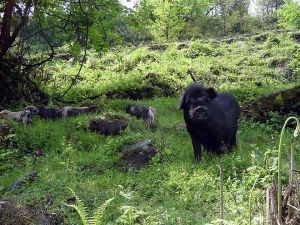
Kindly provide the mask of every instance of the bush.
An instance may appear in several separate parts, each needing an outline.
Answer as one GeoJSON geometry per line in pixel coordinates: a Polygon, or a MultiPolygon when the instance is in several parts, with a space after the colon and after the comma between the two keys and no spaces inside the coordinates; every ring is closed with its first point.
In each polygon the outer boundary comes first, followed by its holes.
{"type": "Polygon", "coordinates": [[[277,10],[278,14],[278,22],[280,27],[287,29],[300,29],[300,7],[296,2],[289,0],[277,10]]]}

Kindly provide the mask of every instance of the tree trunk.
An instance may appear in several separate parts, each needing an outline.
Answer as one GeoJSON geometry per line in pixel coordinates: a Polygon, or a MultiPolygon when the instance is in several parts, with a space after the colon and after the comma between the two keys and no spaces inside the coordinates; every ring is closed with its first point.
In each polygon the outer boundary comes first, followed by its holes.
{"type": "Polygon", "coordinates": [[[6,0],[5,3],[3,19],[1,30],[0,39],[0,61],[1,61],[13,44],[18,36],[21,30],[26,26],[30,12],[33,2],[33,0],[29,0],[25,2],[24,3],[23,10],[20,6],[16,4],[15,0],[6,0]],[[11,21],[17,19],[19,19],[19,23],[15,26],[13,31],[11,31],[11,21]],[[17,11],[18,12],[14,12],[14,7],[17,11]]]}
{"type": "Polygon", "coordinates": [[[10,31],[12,16],[14,6],[15,2],[14,0],[7,0],[5,3],[5,7],[2,24],[0,38],[0,59],[2,58],[5,53],[4,53],[10,38],[10,31]]]}

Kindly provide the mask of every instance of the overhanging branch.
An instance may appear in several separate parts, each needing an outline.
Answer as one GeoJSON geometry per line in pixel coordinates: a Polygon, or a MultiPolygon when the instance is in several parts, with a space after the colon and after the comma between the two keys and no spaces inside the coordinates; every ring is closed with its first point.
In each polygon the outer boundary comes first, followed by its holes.
{"type": "Polygon", "coordinates": [[[68,92],[76,83],[76,82],[79,77],[84,63],[86,59],[87,51],[88,41],[89,25],[88,16],[87,12],[85,12],[82,6],[81,0],[79,0],[79,4],[81,12],[84,14],[86,23],[86,31],[85,46],[83,58],[79,69],[76,75],[72,80],[71,84],[70,85],[61,96],[57,97],[59,98],[63,98],[68,92]]]}

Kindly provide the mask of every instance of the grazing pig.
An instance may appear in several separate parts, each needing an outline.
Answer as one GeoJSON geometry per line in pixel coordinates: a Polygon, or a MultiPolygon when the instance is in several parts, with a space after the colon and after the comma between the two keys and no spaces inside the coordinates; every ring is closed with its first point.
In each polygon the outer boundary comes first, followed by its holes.
{"type": "Polygon", "coordinates": [[[106,135],[117,135],[127,128],[128,124],[125,120],[118,119],[118,120],[111,121],[104,118],[95,118],[89,122],[88,128],[92,131],[98,132],[98,133],[106,135]]]}
{"type": "Polygon", "coordinates": [[[143,119],[147,126],[150,126],[154,124],[154,120],[156,112],[156,109],[152,107],[148,107],[136,105],[128,105],[125,110],[127,111],[125,112],[136,117],[139,119],[143,119]]]}
{"type": "Polygon", "coordinates": [[[29,110],[30,111],[32,115],[36,115],[39,114],[39,109],[36,107],[32,105],[28,106],[24,109],[26,110],[29,110]]]}
{"type": "Polygon", "coordinates": [[[63,108],[62,109],[62,117],[66,117],[77,116],[77,115],[87,113],[94,112],[98,111],[98,109],[96,105],[91,105],[93,106],[85,107],[73,107],[67,106],[63,108]]]}
{"type": "Polygon", "coordinates": [[[32,114],[29,110],[25,110],[16,112],[14,112],[7,110],[2,110],[0,113],[0,118],[9,119],[13,119],[19,122],[21,122],[25,125],[33,124],[32,123],[32,114]]]}
{"type": "Polygon", "coordinates": [[[62,110],[57,109],[53,108],[38,107],[40,108],[38,108],[39,111],[38,115],[43,119],[49,119],[54,120],[60,118],[62,118],[62,110]]]}
{"type": "Polygon", "coordinates": [[[221,154],[225,151],[231,149],[233,145],[236,145],[236,134],[238,127],[238,121],[240,114],[240,108],[238,103],[232,95],[227,93],[217,93],[214,88],[205,88],[198,83],[194,83],[189,86],[181,97],[179,107],[184,113],[184,118],[188,132],[192,140],[195,158],[196,162],[199,162],[201,157],[201,146],[203,146],[207,151],[219,154],[221,154]]]}

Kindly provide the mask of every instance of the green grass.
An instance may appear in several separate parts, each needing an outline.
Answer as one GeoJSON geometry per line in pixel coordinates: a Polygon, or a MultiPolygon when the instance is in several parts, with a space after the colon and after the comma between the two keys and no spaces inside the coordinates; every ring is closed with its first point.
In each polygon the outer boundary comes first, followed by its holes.
{"type": "MultiPolygon", "coordinates": [[[[238,135],[239,147],[232,152],[221,157],[204,153],[200,164],[195,164],[193,160],[193,153],[190,139],[187,133],[176,129],[176,126],[183,123],[181,112],[176,109],[177,98],[160,98],[151,100],[138,102],[157,108],[157,129],[153,133],[144,127],[143,123],[135,119],[130,119],[130,127],[120,137],[105,137],[86,131],[85,121],[96,115],[87,115],[56,121],[45,121],[35,118],[33,126],[25,128],[19,124],[15,124],[16,132],[12,146],[6,150],[17,149],[15,154],[1,163],[13,164],[12,168],[1,172],[1,196],[15,196],[21,202],[32,202],[41,205],[48,194],[55,202],[47,207],[50,211],[55,211],[62,207],[64,213],[68,214],[65,224],[79,223],[79,218],[72,210],[62,204],[71,196],[68,187],[72,188],[91,211],[106,200],[112,197],[117,196],[105,213],[105,224],[109,221],[114,224],[117,219],[122,216],[121,206],[133,206],[136,214],[141,213],[140,217],[152,224],[205,224],[216,220],[218,216],[219,176],[217,166],[223,162],[225,169],[225,219],[234,221],[238,224],[247,224],[247,204],[250,190],[259,170],[261,175],[253,195],[262,207],[264,188],[270,185],[272,175],[276,166],[275,160],[278,131],[274,131],[270,126],[245,121],[241,121],[238,135]],[[154,158],[149,166],[137,172],[133,171],[126,172],[117,165],[120,158],[119,149],[124,145],[134,141],[147,138],[153,139],[159,152],[154,158]],[[25,184],[15,190],[8,190],[11,183],[24,174],[34,170],[40,174],[35,182],[25,184]],[[33,150],[42,149],[47,156],[38,158],[33,155],[33,150]],[[120,190],[131,197],[127,198],[120,195],[120,190]],[[265,166],[265,155],[268,155],[268,162],[265,166]]],[[[125,104],[133,102],[129,100],[114,100],[106,105],[107,111],[117,111],[120,115],[125,104]]],[[[258,215],[259,209],[255,209],[253,213],[258,215]]]]}
{"type": "MultiPolygon", "coordinates": [[[[180,93],[191,80],[186,69],[193,68],[196,78],[207,85],[211,85],[221,90],[232,92],[238,99],[240,103],[277,90],[293,86],[299,83],[299,45],[283,34],[275,36],[271,32],[265,42],[256,42],[253,37],[245,38],[244,42],[236,41],[230,44],[217,41],[189,41],[187,48],[177,49],[177,43],[172,44],[164,51],[149,51],[147,47],[131,49],[125,48],[117,54],[110,52],[100,56],[91,51],[80,79],[76,86],[67,94],[66,99],[77,101],[77,105],[95,103],[101,108],[101,115],[108,114],[123,116],[129,119],[129,126],[124,133],[116,137],[106,137],[87,131],[87,122],[98,114],[92,114],[54,121],[47,121],[35,117],[31,128],[12,122],[14,131],[5,147],[0,138],[0,199],[4,197],[14,197],[22,204],[30,203],[41,206],[50,212],[60,212],[64,217],[64,224],[80,224],[80,219],[76,212],[63,204],[71,197],[70,188],[78,195],[91,212],[108,199],[115,197],[104,213],[103,224],[215,224],[219,214],[219,164],[224,163],[225,199],[225,219],[233,224],[248,224],[248,202],[251,188],[259,174],[259,178],[252,195],[253,207],[253,224],[260,224],[259,217],[264,208],[264,191],[270,185],[277,166],[276,162],[279,132],[285,118],[274,113],[265,124],[242,120],[238,133],[238,147],[231,152],[220,157],[204,152],[200,163],[195,165],[190,136],[177,127],[184,123],[182,112],[176,109],[180,93]],[[121,96],[133,90],[137,93],[146,89],[152,99],[136,101],[136,103],[151,106],[157,109],[157,128],[153,132],[145,127],[142,122],[125,114],[124,108],[127,104],[135,102],[129,99],[112,99],[104,96],[94,100],[82,100],[89,96],[107,94],[121,96]],[[148,166],[138,171],[124,171],[119,162],[121,157],[120,150],[123,146],[144,139],[153,139],[158,152],[148,166]],[[35,181],[25,183],[15,190],[10,189],[11,184],[26,173],[37,170],[39,176],[35,181]],[[288,77],[278,72],[277,64],[284,62],[292,71],[292,76],[288,77]],[[45,157],[35,157],[34,152],[39,149],[43,150],[45,157]],[[51,198],[51,205],[46,201],[51,198]]],[[[45,68],[51,82],[41,84],[48,93],[60,94],[65,90],[79,67],[78,63],[73,65],[65,61],[54,61],[45,68]]],[[[287,183],[287,158],[285,156],[283,184],[287,183]]],[[[288,148],[286,137],[284,150],[288,148]]],[[[297,157],[298,166],[300,161],[297,157]]]]}

